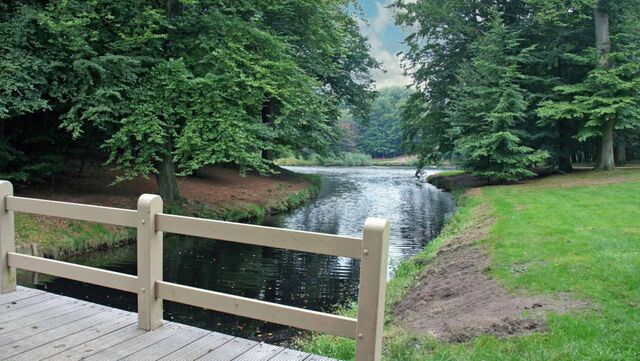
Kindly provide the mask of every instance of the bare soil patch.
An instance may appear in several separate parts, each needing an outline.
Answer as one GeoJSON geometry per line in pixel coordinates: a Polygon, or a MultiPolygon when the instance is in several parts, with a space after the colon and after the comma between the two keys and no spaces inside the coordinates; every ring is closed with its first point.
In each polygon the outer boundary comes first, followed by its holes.
{"type": "MultiPolygon", "coordinates": [[[[241,176],[237,169],[218,167],[210,167],[202,170],[197,177],[182,177],[177,180],[182,197],[191,202],[202,202],[215,206],[224,206],[251,203],[264,206],[270,203],[285,199],[290,195],[301,191],[310,185],[308,181],[290,172],[284,170],[279,174],[266,177],[250,172],[245,176],[241,176]]],[[[72,202],[77,202],[107,206],[130,208],[135,208],[139,196],[144,193],[157,193],[157,185],[154,177],[147,178],[139,177],[132,180],[112,185],[117,176],[117,172],[102,168],[87,169],[80,177],[72,175],[61,176],[53,182],[16,189],[16,195],[72,202]]]]}
{"type": "Polygon", "coordinates": [[[490,265],[490,255],[474,242],[486,238],[493,222],[489,215],[488,209],[482,209],[480,219],[460,235],[452,239],[441,248],[422,274],[417,286],[413,288],[403,300],[392,309],[401,325],[416,333],[428,334],[449,342],[463,342],[481,334],[490,334],[502,337],[518,335],[545,330],[545,312],[552,311],[561,313],[577,307],[584,307],[583,303],[571,300],[568,295],[559,295],[553,297],[512,295],[498,282],[490,277],[486,272],[490,265]]]}

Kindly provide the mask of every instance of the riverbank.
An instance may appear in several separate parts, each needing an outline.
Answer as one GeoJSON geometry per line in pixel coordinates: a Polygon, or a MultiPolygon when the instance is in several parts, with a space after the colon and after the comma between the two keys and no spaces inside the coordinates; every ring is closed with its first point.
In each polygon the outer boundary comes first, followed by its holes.
{"type": "MultiPolygon", "coordinates": [[[[255,221],[269,214],[284,212],[295,208],[315,196],[319,189],[320,177],[298,174],[282,169],[278,174],[266,178],[250,172],[244,177],[239,175],[238,170],[219,167],[211,167],[203,170],[195,177],[179,178],[178,182],[182,197],[181,201],[165,205],[165,212],[231,221],[255,221]]],[[[16,243],[20,252],[58,258],[79,252],[119,245],[135,238],[135,229],[26,214],[16,214],[16,243]]],[[[25,187],[15,186],[15,194],[21,196],[69,202],[135,209],[138,196],[144,193],[157,193],[157,186],[153,179],[140,178],[110,186],[116,174],[97,169],[91,169],[84,172],[82,177],[67,176],[58,178],[55,183],[25,187]]]]}
{"type": "Polygon", "coordinates": [[[283,166],[348,166],[352,167],[361,166],[415,166],[417,163],[417,158],[413,156],[409,156],[403,155],[395,157],[385,158],[372,158],[369,154],[357,153],[344,153],[338,156],[321,157],[315,154],[306,159],[293,157],[283,158],[276,160],[276,164],[283,166]]]}
{"type": "MultiPolygon", "coordinates": [[[[459,205],[458,211],[439,237],[417,256],[401,265],[388,286],[384,352],[386,360],[447,360],[638,359],[637,336],[640,332],[640,279],[640,227],[636,221],[640,216],[640,169],[622,169],[610,172],[580,172],[530,181],[522,184],[457,190],[459,205]]],[[[353,342],[330,336],[317,336],[300,342],[302,349],[346,360],[353,359],[353,342]]]]}

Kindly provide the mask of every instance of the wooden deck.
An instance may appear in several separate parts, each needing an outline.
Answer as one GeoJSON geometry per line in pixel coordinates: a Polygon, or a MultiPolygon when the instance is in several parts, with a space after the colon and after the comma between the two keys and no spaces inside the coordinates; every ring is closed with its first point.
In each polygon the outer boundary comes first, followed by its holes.
{"type": "Polygon", "coordinates": [[[137,361],[148,360],[285,361],[335,361],[328,358],[244,339],[167,321],[161,328],[151,331],[139,330],[137,314],[24,287],[19,287],[16,292],[0,295],[0,360],[133,360],[137,361]]]}

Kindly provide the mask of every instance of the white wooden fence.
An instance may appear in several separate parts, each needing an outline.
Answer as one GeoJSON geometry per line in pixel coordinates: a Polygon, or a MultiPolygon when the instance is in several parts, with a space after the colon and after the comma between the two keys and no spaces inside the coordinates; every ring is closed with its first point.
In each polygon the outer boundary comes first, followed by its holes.
{"type": "Polygon", "coordinates": [[[364,223],[363,238],[349,237],[275,228],[164,214],[161,196],[146,194],[140,196],[136,210],[114,208],[19,197],[14,196],[12,183],[0,180],[0,294],[16,290],[16,268],[80,281],[138,294],[138,323],[140,328],[149,330],[161,327],[163,318],[163,299],[232,314],[324,333],[356,339],[356,361],[376,361],[381,359],[388,254],[389,224],[387,220],[370,218],[364,223]],[[180,234],[255,245],[361,259],[357,319],[287,306],[163,281],[163,232],[180,234]],[[137,276],[16,253],[14,231],[14,211],[137,228],[137,276]]]}

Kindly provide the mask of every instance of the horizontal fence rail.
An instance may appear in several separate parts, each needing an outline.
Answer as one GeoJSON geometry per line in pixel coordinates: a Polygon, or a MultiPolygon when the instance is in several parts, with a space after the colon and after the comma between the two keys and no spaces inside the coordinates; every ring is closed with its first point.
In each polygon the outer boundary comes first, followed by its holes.
{"type": "Polygon", "coordinates": [[[162,213],[162,199],[157,195],[144,194],[139,198],[137,210],[124,209],[28,198],[14,196],[11,183],[0,180],[0,293],[16,291],[15,269],[21,269],[61,277],[138,294],[138,326],[148,330],[162,326],[162,300],[166,300],[318,332],[356,339],[356,361],[378,361],[381,357],[382,333],[388,252],[389,224],[386,220],[370,218],[365,222],[362,238],[250,225],[166,214],[162,213]],[[328,255],[361,259],[357,319],[258,300],[163,281],[162,266],[163,232],[173,233],[240,243],[328,255]],[[14,211],[137,228],[137,276],[16,253],[15,246],[14,211]]]}
{"type": "Polygon", "coordinates": [[[106,287],[134,293],[138,293],[138,279],[136,276],[105,270],[38,257],[10,252],[8,253],[8,262],[9,266],[29,271],[51,275],[106,287]]]}
{"type": "Polygon", "coordinates": [[[313,331],[355,339],[356,333],[357,319],[350,318],[288,306],[207,290],[161,281],[157,281],[156,286],[158,297],[167,300],[236,315],[313,331]]]}
{"type": "Polygon", "coordinates": [[[36,199],[20,197],[8,196],[5,201],[7,211],[12,211],[64,218],[77,220],[130,227],[135,228],[137,225],[137,212],[134,210],[88,205],[65,202],[36,199]]]}
{"type": "Polygon", "coordinates": [[[318,233],[236,223],[166,214],[156,214],[156,226],[158,231],[180,234],[247,244],[300,251],[359,259],[361,255],[362,239],[358,238],[318,233]]]}

